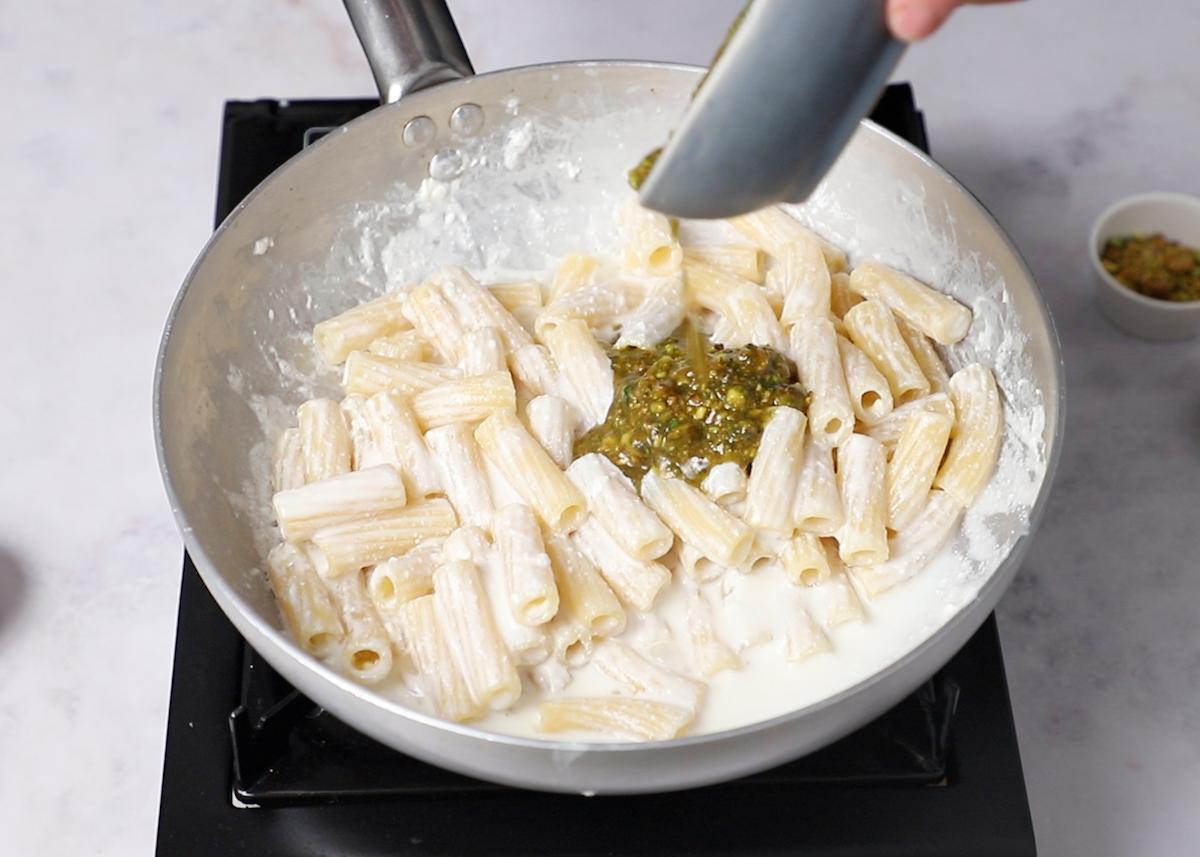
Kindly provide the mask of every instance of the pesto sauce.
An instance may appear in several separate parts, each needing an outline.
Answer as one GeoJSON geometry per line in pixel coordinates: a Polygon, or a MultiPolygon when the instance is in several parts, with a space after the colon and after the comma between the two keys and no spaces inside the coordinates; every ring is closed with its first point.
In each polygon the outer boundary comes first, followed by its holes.
{"type": "MultiPolygon", "coordinates": [[[[703,76],[693,92],[690,100],[694,100],[710,76],[713,68],[721,58],[733,37],[740,27],[750,7],[750,2],[746,2],[731,24],[708,69],[703,76]]],[[[649,152],[627,175],[628,182],[635,191],[639,190],[659,159],[664,147],[660,146],[649,152]]]]}
{"type": "Polygon", "coordinates": [[[804,410],[805,395],[796,382],[792,365],[782,354],[768,347],[753,345],[729,349],[705,340],[706,380],[701,381],[685,344],[673,338],[650,349],[627,347],[613,351],[614,399],[605,421],[575,442],[575,457],[594,451],[606,456],[637,484],[650,468],[698,484],[712,466],[731,460],[746,468],[754,457],[771,408],[782,405],[804,410]]]}

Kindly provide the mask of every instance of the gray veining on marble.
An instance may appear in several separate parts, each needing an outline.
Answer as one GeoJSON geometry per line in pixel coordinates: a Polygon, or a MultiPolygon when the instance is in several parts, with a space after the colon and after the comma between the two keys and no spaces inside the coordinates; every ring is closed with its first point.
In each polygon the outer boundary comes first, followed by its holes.
{"type": "MultiPolygon", "coordinates": [[[[149,417],[151,370],[162,321],[180,280],[210,230],[221,102],[227,98],[343,96],[370,92],[370,77],[338,3],[303,0],[203,4],[71,3],[62,1],[9,8],[0,27],[0,56],[12,123],[0,137],[5,314],[0,357],[9,374],[0,430],[0,820],[12,854],[147,854],[153,848],[180,553],[154,464],[149,417]]],[[[1104,322],[1093,302],[1083,240],[1094,214],[1119,195],[1158,188],[1200,194],[1196,139],[1200,139],[1200,15],[1189,0],[1141,4],[1060,0],[964,11],[933,41],[910,50],[896,77],[912,80],[927,116],[935,156],[980,197],[1007,228],[1039,277],[1060,328],[1068,374],[1068,434],[1052,504],[1023,570],[998,610],[1037,835],[1045,855],[1191,855],[1200,836],[1200,343],[1150,344],[1126,338],[1104,322]]],[[[479,71],[520,63],[588,57],[638,57],[704,63],[740,0],[611,0],[470,0],[450,2],[479,71]]]]}

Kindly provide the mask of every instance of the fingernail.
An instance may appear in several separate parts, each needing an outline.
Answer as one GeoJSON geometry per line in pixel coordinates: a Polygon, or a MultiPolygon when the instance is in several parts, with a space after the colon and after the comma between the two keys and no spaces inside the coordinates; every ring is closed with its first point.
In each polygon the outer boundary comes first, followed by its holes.
{"type": "Polygon", "coordinates": [[[903,41],[910,42],[926,37],[932,32],[936,25],[936,15],[926,5],[906,3],[899,6],[893,12],[891,24],[894,35],[903,41]]]}

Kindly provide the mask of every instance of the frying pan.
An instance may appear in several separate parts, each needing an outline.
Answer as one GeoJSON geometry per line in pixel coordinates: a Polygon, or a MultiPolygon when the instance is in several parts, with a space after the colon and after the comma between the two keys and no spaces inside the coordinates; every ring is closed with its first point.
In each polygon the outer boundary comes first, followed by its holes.
{"type": "Polygon", "coordinates": [[[157,451],[169,499],[192,559],[217,603],[248,642],[292,684],[342,720],[389,746],[434,764],[492,781],[544,790],[593,793],[631,793],[678,789],[732,778],[809,753],[870,721],[912,691],[950,658],[986,618],[1013,576],[1040,516],[1059,449],[1062,367],[1053,327],[1027,268],[984,208],[929,158],[881,128],[864,121],[824,183],[795,213],[860,258],[872,255],[937,284],[974,309],[976,321],[968,338],[949,352],[952,365],[978,360],[994,367],[1005,403],[1007,429],[1000,471],[981,499],[981,511],[952,544],[940,602],[891,662],[832,695],[786,714],[735,729],[649,744],[589,743],[520,738],[442,721],[353,682],[305,654],[286,636],[262,571],[270,545],[269,463],[272,441],[308,395],[338,395],[336,378],[314,358],[307,333],[315,322],[450,262],[483,272],[544,270],[566,252],[614,247],[613,207],[628,195],[623,170],[669,134],[702,72],[696,68],[640,62],[582,62],[519,68],[474,77],[443,2],[354,2],[347,2],[386,103],[314,144],[266,179],[219,227],[186,277],[166,325],[156,369],[154,413],[157,451]]]}

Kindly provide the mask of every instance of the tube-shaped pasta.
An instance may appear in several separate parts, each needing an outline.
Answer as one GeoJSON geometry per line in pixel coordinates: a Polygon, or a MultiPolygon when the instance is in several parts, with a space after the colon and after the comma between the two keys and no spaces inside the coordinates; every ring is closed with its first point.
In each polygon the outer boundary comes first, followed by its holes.
{"type": "Polygon", "coordinates": [[[596,566],[605,580],[622,602],[633,608],[645,611],[651,608],[657,596],[670,581],[671,573],[666,567],[657,562],[639,560],[629,555],[613,538],[594,516],[589,516],[573,535],[576,545],[596,566]]]}
{"type": "Polygon", "coordinates": [[[513,613],[505,568],[502,563],[496,562],[486,533],[478,527],[464,526],[456,530],[447,537],[442,553],[445,562],[466,560],[474,563],[478,571],[497,630],[503,643],[517,666],[534,666],[550,656],[551,643],[544,629],[521,622],[513,613]]]}
{"type": "Polygon", "coordinates": [[[543,332],[542,337],[560,371],[564,381],[557,393],[572,404],[583,417],[581,428],[587,430],[604,422],[613,398],[613,372],[610,359],[601,346],[593,337],[586,323],[578,319],[568,319],[543,332]]]}
{"type": "Polygon", "coordinates": [[[956,498],[943,491],[936,489],[931,491],[925,506],[913,521],[890,541],[890,558],[877,564],[853,567],[847,569],[869,598],[874,598],[913,576],[926,567],[943,547],[960,520],[963,508],[956,498]]]}
{"type": "Polygon", "coordinates": [[[840,320],[844,317],[845,313],[856,304],[862,302],[863,298],[850,288],[850,276],[843,272],[831,274],[830,310],[833,316],[840,320]]]}
{"type": "Polygon", "coordinates": [[[837,476],[838,488],[842,498],[845,520],[838,534],[839,552],[842,561],[850,565],[868,565],[884,561],[889,557],[886,526],[887,514],[887,502],[885,490],[886,456],[883,446],[865,435],[854,434],[838,449],[837,476]]]}
{"type": "Polygon", "coordinates": [[[1003,433],[1003,415],[998,391],[991,371],[977,362],[960,369],[950,378],[949,389],[957,417],[946,456],[933,484],[957,499],[964,507],[970,505],[990,479],[998,457],[1003,433]]]}
{"type": "Polygon", "coordinates": [[[446,500],[438,498],[408,506],[398,511],[324,528],[313,535],[312,541],[318,549],[312,553],[312,559],[322,577],[328,579],[364,568],[404,554],[424,540],[447,535],[455,528],[457,521],[452,507],[446,500]]]}
{"type": "Polygon", "coordinates": [[[954,422],[950,416],[936,412],[919,412],[911,417],[899,439],[887,467],[888,525],[892,530],[902,530],[908,525],[924,505],[946,448],[954,422]]]}
{"type": "Polygon", "coordinates": [[[702,492],[681,479],[664,476],[652,470],[643,479],[641,489],[643,498],[665,524],[687,544],[694,547],[709,559],[724,567],[736,567],[745,559],[753,543],[753,531],[744,523],[719,506],[702,492]]]}
{"type": "Polygon", "coordinates": [[[276,492],[303,486],[306,481],[302,438],[299,428],[288,428],[280,435],[275,447],[273,459],[273,477],[272,484],[276,492]]]}
{"type": "Polygon", "coordinates": [[[814,616],[823,628],[828,631],[848,622],[862,621],[864,617],[863,607],[850,582],[844,567],[840,563],[833,569],[830,577],[810,590],[810,599],[814,616]]]}
{"type": "Polygon", "coordinates": [[[538,706],[539,717],[538,729],[547,734],[574,730],[599,733],[633,741],[665,740],[676,737],[692,719],[691,712],[681,707],[655,701],[631,697],[606,696],[602,697],[575,697],[546,701],[538,706]]]}
{"type": "Polygon", "coordinates": [[[459,560],[446,563],[434,571],[434,606],[440,623],[445,628],[455,657],[473,697],[484,707],[494,710],[508,709],[519,698],[521,691],[520,679],[499,634],[476,566],[470,561],[459,560]]]}
{"type": "Polygon", "coordinates": [[[760,284],[764,282],[765,270],[764,255],[760,247],[744,244],[721,244],[717,245],[700,245],[683,247],[683,259],[702,263],[749,281],[760,284]]]}
{"type": "Polygon", "coordinates": [[[369,396],[384,390],[393,390],[412,395],[459,377],[462,373],[458,368],[434,363],[408,362],[395,360],[365,351],[356,351],[347,356],[343,370],[342,386],[347,395],[369,396]]]}
{"type": "Polygon", "coordinates": [[[829,579],[831,570],[825,548],[819,537],[811,533],[802,532],[794,535],[783,548],[780,557],[785,572],[792,583],[805,586],[814,586],[829,579]]]}
{"type": "Polygon", "coordinates": [[[494,510],[491,492],[471,426],[460,422],[433,428],[425,434],[425,441],[438,464],[442,485],[462,524],[490,529],[494,510]]]}
{"type": "Polygon", "coordinates": [[[620,334],[614,345],[618,348],[632,346],[649,348],[666,339],[682,323],[685,312],[685,292],[682,276],[656,278],[650,285],[641,301],[633,311],[627,314],[623,320],[620,334]]]}
{"type": "Polygon", "coordinates": [[[785,588],[779,595],[778,607],[782,612],[782,621],[783,631],[782,646],[785,659],[791,662],[798,662],[831,649],[828,638],[812,617],[796,590],[785,588]]]}
{"type": "Polygon", "coordinates": [[[935,290],[913,278],[880,263],[868,263],[855,267],[851,274],[849,287],[869,300],[879,301],[918,330],[942,345],[949,345],[959,341],[966,335],[972,320],[972,312],[952,298],[935,290]]]}
{"type": "Polygon", "coordinates": [[[545,524],[552,530],[569,532],[581,524],[587,513],[587,502],[583,495],[557,466],[545,451],[511,412],[499,412],[483,421],[476,430],[475,436],[484,455],[545,524]]]}
{"type": "Polygon", "coordinates": [[[678,542],[674,554],[679,570],[685,577],[698,582],[706,582],[716,579],[725,573],[726,567],[708,558],[694,547],[685,542],[678,542]]]}
{"type": "Polygon", "coordinates": [[[403,307],[403,314],[420,334],[437,352],[445,363],[456,364],[460,357],[458,346],[465,331],[452,306],[433,283],[424,283],[411,291],[403,307]]]}
{"type": "Polygon", "coordinates": [[[551,301],[561,296],[592,283],[599,264],[595,257],[579,254],[568,254],[561,259],[552,279],[549,293],[551,301]]]}
{"type": "Polygon", "coordinates": [[[371,421],[366,409],[366,400],[360,396],[355,395],[344,397],[341,404],[352,445],[352,468],[357,471],[385,463],[375,443],[371,430],[371,421]]]}
{"type": "Polygon", "coordinates": [[[685,621],[693,662],[697,673],[708,678],[725,669],[738,669],[741,661],[719,637],[716,632],[711,609],[696,586],[685,586],[686,608],[685,621]]]}
{"type": "Polygon", "coordinates": [[[578,417],[577,413],[571,405],[561,398],[551,395],[541,395],[531,400],[526,407],[526,416],[530,431],[559,467],[564,468],[570,465],[573,453],[574,428],[578,417]]]}
{"type": "Polygon", "coordinates": [[[304,461],[306,482],[316,482],[351,471],[353,447],[343,413],[338,403],[328,399],[312,399],[300,405],[298,409],[299,430],[304,461]]]}
{"type": "Polygon", "coordinates": [[[634,197],[618,208],[618,228],[625,242],[626,262],[627,266],[654,276],[665,276],[678,273],[682,263],[683,253],[674,235],[670,222],[666,216],[642,207],[634,197]]]}
{"type": "Polygon", "coordinates": [[[477,423],[496,413],[512,413],[516,407],[516,395],[511,375],[505,370],[448,381],[418,394],[412,398],[412,408],[419,422],[426,430],[458,422],[477,423]]]}
{"type": "Polygon", "coordinates": [[[616,597],[594,565],[575,546],[567,537],[559,534],[550,534],[545,542],[561,600],[571,615],[585,627],[592,636],[617,636],[624,630],[626,622],[625,612],[616,597]]]}
{"type": "Polygon", "coordinates": [[[372,340],[366,349],[369,353],[392,360],[407,362],[426,362],[432,354],[432,350],[427,342],[421,336],[419,332],[413,329],[408,329],[372,340]]]}
{"type": "Polygon", "coordinates": [[[895,402],[901,404],[929,393],[929,383],[900,334],[894,318],[887,306],[878,301],[866,300],[850,309],[842,319],[851,340],[863,350],[887,380],[895,402]]]}
{"type": "Polygon", "coordinates": [[[435,460],[426,445],[412,410],[403,397],[390,391],[382,391],[368,399],[366,412],[371,424],[372,436],[378,453],[383,461],[397,467],[404,476],[413,498],[428,496],[442,491],[441,479],[435,460]]]}
{"type": "Polygon", "coordinates": [[[570,682],[572,675],[564,660],[556,656],[551,657],[539,664],[526,670],[526,674],[538,689],[547,694],[553,694],[561,692],[570,682]]]}
{"type": "Polygon", "coordinates": [[[835,474],[831,450],[819,444],[809,435],[805,441],[802,466],[797,480],[795,497],[792,509],[793,522],[796,529],[818,535],[832,535],[838,531],[844,522],[844,514],[835,474]]]}
{"type": "Polygon", "coordinates": [[[293,489],[276,493],[273,497],[273,504],[281,531],[287,541],[298,542],[308,540],[320,529],[369,516],[394,512],[404,508],[407,500],[404,484],[400,474],[394,467],[385,464],[359,471],[351,472],[293,489]]]}
{"type": "Polygon", "coordinates": [[[510,356],[510,368],[515,379],[532,396],[547,394],[557,394],[559,373],[553,357],[545,346],[538,344],[532,344],[520,348],[510,356]]]}
{"type": "Polygon", "coordinates": [[[438,620],[433,594],[414,599],[399,606],[396,611],[396,624],[402,629],[407,651],[420,676],[426,696],[431,699],[438,714],[451,720],[460,722],[477,718],[483,713],[483,706],[473,697],[465,677],[454,656],[447,632],[438,620]]]}
{"type": "Polygon", "coordinates": [[[792,532],[794,494],[802,467],[806,419],[804,413],[793,408],[780,406],[773,409],[764,429],[749,475],[744,520],[753,527],[786,536],[792,532]]]}
{"type": "Polygon", "coordinates": [[[440,563],[440,549],[427,547],[423,544],[401,556],[394,557],[374,565],[367,577],[367,589],[373,603],[379,611],[388,611],[416,598],[429,594],[433,591],[433,572],[440,563]]]}
{"type": "Polygon", "coordinates": [[[624,291],[611,282],[589,284],[559,295],[547,305],[535,320],[534,327],[537,336],[545,342],[547,332],[567,320],[578,320],[583,322],[591,329],[603,328],[613,323],[628,307],[624,291]]]}
{"type": "Polygon", "coordinates": [[[746,470],[741,464],[732,461],[719,463],[711,467],[701,484],[702,490],[717,503],[725,507],[745,500],[748,481],[746,470]]]}
{"type": "Polygon", "coordinates": [[[790,341],[792,356],[796,363],[802,386],[811,393],[808,415],[811,435],[819,444],[831,448],[839,446],[848,438],[854,427],[854,415],[838,350],[836,333],[832,323],[825,317],[806,316],[797,320],[790,330],[790,341]]]}
{"type": "Polygon", "coordinates": [[[852,408],[858,419],[869,426],[881,422],[894,408],[894,399],[890,387],[886,379],[863,351],[850,341],[839,336],[837,340],[838,351],[852,408]]]}
{"type": "Polygon", "coordinates": [[[553,652],[553,658],[571,667],[579,667],[587,663],[593,652],[593,635],[583,623],[573,615],[567,605],[563,604],[557,614],[545,627],[553,652]]]}
{"type": "Polygon", "coordinates": [[[932,341],[926,336],[901,318],[896,317],[896,321],[898,330],[921,370],[929,382],[930,393],[942,393],[947,391],[949,378],[946,368],[932,341]]]}
{"type": "Polygon", "coordinates": [[[435,285],[453,308],[462,327],[466,331],[482,328],[493,328],[499,334],[507,351],[511,352],[532,342],[530,335],[494,295],[480,284],[460,266],[449,266],[432,275],[430,282],[435,285]]]}
{"type": "Polygon", "coordinates": [[[540,625],[550,621],[558,611],[560,600],[552,569],[535,516],[530,508],[522,504],[510,504],[497,511],[494,520],[495,539],[507,577],[507,588],[511,610],[518,621],[531,626],[540,625]]]}
{"type": "Polygon", "coordinates": [[[799,239],[812,235],[818,238],[827,266],[831,272],[843,271],[847,265],[845,253],[817,236],[782,209],[775,207],[770,207],[734,218],[728,221],[741,233],[776,258],[782,257],[788,244],[799,239]]]}
{"type": "Polygon", "coordinates": [[[790,242],[782,248],[782,255],[776,259],[776,263],[767,276],[768,287],[782,294],[784,298],[779,320],[785,326],[805,317],[826,318],[830,313],[831,287],[830,273],[823,255],[819,240],[814,234],[809,233],[790,242]]]}
{"type": "Polygon", "coordinates": [[[342,363],[350,352],[366,348],[375,340],[409,328],[411,324],[402,313],[405,297],[404,293],[391,293],[369,302],[357,305],[338,315],[316,324],[313,330],[314,345],[327,363],[334,365],[342,363]]]}
{"type": "Polygon", "coordinates": [[[589,453],[574,461],[565,472],[587,499],[589,511],[627,554],[638,560],[646,561],[656,559],[669,551],[674,541],[674,535],[652,510],[641,501],[633,484],[608,458],[598,453],[589,453]]]}
{"type": "Polygon", "coordinates": [[[506,350],[503,339],[495,327],[481,327],[466,332],[460,348],[462,355],[459,367],[464,376],[474,376],[497,372],[507,372],[506,350]]]}
{"type": "Polygon", "coordinates": [[[337,609],[329,592],[304,553],[294,545],[283,543],[273,548],[268,558],[268,579],[289,631],[302,648],[318,657],[327,657],[335,652],[345,635],[337,609]]]}
{"type": "Polygon", "coordinates": [[[731,347],[740,347],[751,343],[771,347],[782,352],[785,348],[785,340],[782,330],[762,288],[757,285],[702,263],[689,261],[684,263],[684,278],[688,300],[703,308],[718,313],[727,324],[728,330],[721,336],[714,330],[714,338],[731,347]]]}
{"type": "Polygon", "coordinates": [[[359,681],[368,684],[378,683],[390,674],[393,664],[392,644],[368,596],[362,575],[356,572],[325,581],[338,608],[346,633],[339,659],[344,671],[359,681]]]}
{"type": "Polygon", "coordinates": [[[937,412],[955,419],[955,407],[948,394],[936,393],[910,402],[891,411],[882,419],[876,423],[867,425],[863,432],[881,442],[887,447],[894,447],[911,417],[918,412],[937,412]]]}
{"type": "Polygon", "coordinates": [[[650,661],[631,648],[616,640],[607,640],[595,647],[592,661],[602,673],[617,683],[626,693],[642,698],[651,698],[687,709],[695,713],[703,700],[706,688],[705,684],[650,661]]]}
{"type": "Polygon", "coordinates": [[[519,319],[523,316],[536,315],[543,305],[543,295],[541,283],[533,280],[520,280],[488,284],[486,287],[505,309],[519,319]]]}

